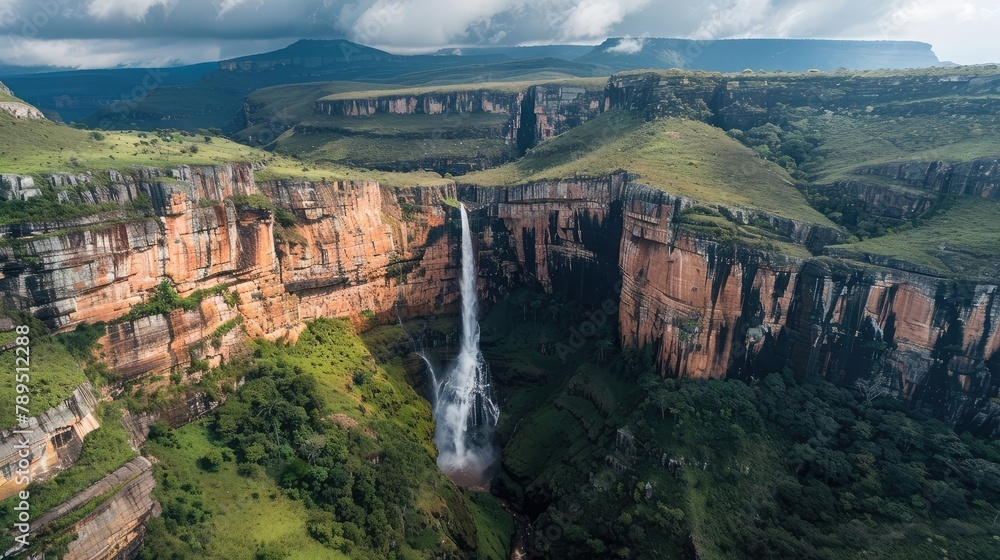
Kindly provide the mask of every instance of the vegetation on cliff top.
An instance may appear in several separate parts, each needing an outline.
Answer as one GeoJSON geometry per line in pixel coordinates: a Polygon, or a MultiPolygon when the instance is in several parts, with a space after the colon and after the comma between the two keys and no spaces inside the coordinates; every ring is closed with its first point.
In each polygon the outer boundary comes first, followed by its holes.
{"type": "Polygon", "coordinates": [[[134,166],[169,168],[184,165],[203,166],[242,162],[262,163],[265,168],[257,173],[258,180],[296,179],[316,181],[323,180],[363,179],[380,180],[391,186],[440,185],[448,182],[435,174],[420,173],[408,174],[384,173],[327,165],[307,164],[236,143],[223,138],[165,130],[156,133],[134,132],[101,132],[84,130],[58,125],[49,121],[19,120],[0,110],[0,172],[35,176],[38,187],[48,183],[43,175],[53,173],[117,170],[125,171],[134,166]]]}
{"type": "Polygon", "coordinates": [[[895,268],[909,268],[913,271],[948,277],[968,278],[995,281],[1000,274],[1000,200],[973,198],[949,198],[928,218],[912,229],[871,238],[857,243],[827,247],[827,252],[832,255],[895,268]]]}
{"type": "Polygon", "coordinates": [[[593,77],[589,78],[564,78],[549,80],[496,81],[463,83],[447,85],[436,85],[390,89],[377,89],[339,92],[320,98],[320,101],[330,101],[383,98],[391,98],[429,94],[439,94],[444,95],[458,93],[492,92],[503,93],[518,93],[532,86],[550,85],[555,86],[578,87],[599,90],[603,90],[607,82],[607,77],[593,77]]]}
{"type": "Polygon", "coordinates": [[[470,174],[462,178],[462,182],[487,186],[504,186],[544,180],[558,180],[576,176],[603,177],[620,169],[639,174],[638,181],[677,196],[688,197],[704,203],[756,209],[782,217],[829,226],[834,226],[826,217],[811,208],[783,169],[759,157],[751,150],[726,135],[722,130],[700,122],[674,118],[663,118],[648,122],[637,115],[621,111],[611,111],[542,144],[531,150],[520,160],[494,169],[470,174]]]}
{"type": "Polygon", "coordinates": [[[317,115],[304,120],[279,136],[269,147],[278,153],[298,156],[311,161],[375,169],[405,171],[432,168],[445,172],[453,171],[457,173],[498,164],[513,158],[515,149],[503,140],[503,129],[510,116],[481,113],[458,113],[406,115],[380,113],[369,116],[331,116],[317,115]]]}
{"type": "MultiPolygon", "coordinates": [[[[31,399],[29,416],[37,416],[56,406],[71,396],[74,390],[86,381],[83,367],[65,347],[46,334],[44,327],[37,321],[31,321],[32,331],[29,336],[30,383],[31,399]]],[[[17,423],[13,408],[17,396],[15,370],[24,365],[15,363],[18,357],[26,357],[11,349],[0,353],[0,367],[10,374],[0,377],[0,399],[4,399],[9,405],[10,414],[0,419],[0,428],[11,428],[17,423]]],[[[0,345],[13,344],[20,335],[14,331],[0,333],[0,345]]]]}

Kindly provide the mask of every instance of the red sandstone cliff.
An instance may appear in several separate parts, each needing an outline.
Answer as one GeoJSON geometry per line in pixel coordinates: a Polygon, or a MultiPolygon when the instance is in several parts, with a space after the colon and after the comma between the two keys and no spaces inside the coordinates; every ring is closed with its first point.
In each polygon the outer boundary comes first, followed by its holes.
{"type": "MultiPolygon", "coordinates": [[[[1000,357],[1000,303],[995,284],[950,281],[822,257],[803,260],[764,248],[719,241],[709,234],[686,228],[677,220],[681,210],[693,203],[631,182],[621,174],[610,178],[537,184],[498,190],[462,187],[462,195],[484,206],[473,215],[480,222],[482,245],[480,265],[484,293],[493,298],[502,297],[509,285],[521,283],[566,291],[599,308],[602,297],[620,299],[618,320],[624,346],[652,345],[662,374],[674,376],[751,378],[788,366],[801,375],[822,375],[847,386],[862,378],[872,378],[929,415],[996,435],[1000,426],[1000,407],[991,401],[1000,391],[997,368],[1000,357]],[[620,281],[620,296],[610,291],[620,281]]],[[[772,218],[772,224],[789,238],[804,243],[827,236],[821,227],[772,218]]]]}

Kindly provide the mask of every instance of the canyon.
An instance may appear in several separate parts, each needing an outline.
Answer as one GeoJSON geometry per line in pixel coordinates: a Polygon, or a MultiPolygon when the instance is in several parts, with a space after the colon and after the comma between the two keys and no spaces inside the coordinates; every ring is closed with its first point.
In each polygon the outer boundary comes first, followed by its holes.
{"type": "MultiPolygon", "coordinates": [[[[220,402],[194,387],[208,369],[240,358],[252,338],[294,342],[308,320],[347,316],[359,328],[406,319],[459,312],[459,200],[466,204],[477,250],[479,295],[488,306],[525,287],[566,295],[597,311],[612,301],[622,348],[651,347],[660,376],[754,380],[787,367],[799,378],[821,376],[848,388],[862,382],[899,398],[918,413],[990,438],[1000,434],[1000,301],[996,279],[947,277],[894,260],[851,260],[823,248],[846,237],[839,228],[721,203],[710,208],[735,225],[764,224],[782,243],[752,244],[694,227],[683,218],[704,203],[644,184],[644,178],[624,170],[605,176],[578,176],[497,187],[444,178],[437,186],[390,187],[373,180],[256,179],[262,165],[238,162],[211,166],[149,167],[36,176],[4,174],[4,182],[23,194],[42,181],[63,199],[106,205],[102,213],[67,221],[43,220],[0,226],[0,293],[6,306],[30,313],[54,330],[67,333],[83,323],[106,323],[98,356],[119,379],[106,394],[139,384],[147,391],[168,386],[167,376],[179,376],[186,392],[155,415],[127,414],[123,421],[136,448],[157,418],[179,427],[213,410],[220,402]],[[164,283],[190,304],[163,313],[131,314],[157,297],[164,283]]],[[[727,127],[761,125],[786,102],[860,112],[885,90],[919,106],[922,97],[984,90],[987,79],[936,76],[857,78],[849,91],[828,87],[831,76],[793,78],[776,87],[765,78],[643,72],[613,77],[602,90],[545,84],[511,94],[481,91],[316,101],[318,114],[350,116],[478,111],[509,115],[504,138],[522,153],[609,110],[630,110],[649,116],[684,116],[727,127]]],[[[879,215],[907,218],[926,212],[942,194],[997,199],[997,159],[979,157],[967,162],[914,161],[866,166],[851,178],[828,185],[879,215]]],[[[72,558],[126,557],[141,543],[142,522],[155,514],[150,466],[138,460],[77,500],[80,504],[113,487],[117,493],[78,523],[80,538],[69,551],[72,558]],[[99,544],[113,540],[125,548],[113,550],[99,544]]],[[[84,436],[98,426],[94,411],[101,396],[86,384],[61,406],[33,420],[43,436],[32,451],[32,472],[43,480],[77,460],[84,436]]],[[[14,434],[0,433],[0,496],[13,495],[14,434]]]]}

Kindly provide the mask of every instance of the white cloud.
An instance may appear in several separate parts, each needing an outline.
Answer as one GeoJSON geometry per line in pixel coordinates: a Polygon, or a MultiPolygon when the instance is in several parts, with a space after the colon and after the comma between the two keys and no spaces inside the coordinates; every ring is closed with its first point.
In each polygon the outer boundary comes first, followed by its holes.
{"type": "MultiPolygon", "coordinates": [[[[346,38],[395,52],[417,52],[479,44],[508,44],[597,43],[609,36],[687,37],[701,39],[736,37],[766,37],[917,40],[931,43],[940,58],[961,63],[1000,61],[1000,7],[995,0],[704,0],[703,4],[682,0],[385,0],[57,0],[0,0],[0,44],[6,43],[6,35],[54,40],[50,56],[40,51],[33,55],[49,64],[63,64],[62,56],[86,59],[87,51],[61,53],[58,46],[74,40],[81,50],[91,45],[119,45],[122,49],[114,54],[102,48],[94,52],[94,60],[134,63],[155,53],[142,50],[155,39],[161,44],[202,45],[182,52],[207,52],[221,44],[229,57],[254,53],[259,45],[287,45],[300,38],[346,38]],[[43,4],[58,4],[63,10],[57,15],[41,12],[46,25],[28,24],[43,4]]],[[[192,62],[207,60],[170,53],[170,57],[192,62]]],[[[0,58],[18,62],[6,48],[0,48],[0,58]]],[[[625,41],[618,49],[638,47],[634,41],[625,41]]]]}
{"type": "Polygon", "coordinates": [[[567,40],[582,39],[601,39],[607,36],[616,24],[621,23],[628,14],[638,11],[650,2],[647,0],[581,0],[569,13],[562,27],[562,37],[567,40]]]}
{"type": "MultiPolygon", "coordinates": [[[[215,0],[215,4],[218,11],[218,17],[221,18],[227,13],[240,6],[254,0],[215,0]]],[[[257,1],[263,2],[263,0],[259,0],[257,1]]]]}
{"type": "Polygon", "coordinates": [[[91,0],[87,6],[87,14],[99,20],[111,19],[117,17],[132,20],[143,20],[150,9],[156,6],[161,6],[168,11],[179,0],[91,0]]]}
{"type": "Polygon", "coordinates": [[[627,36],[619,41],[619,43],[607,49],[607,52],[611,53],[631,55],[641,52],[646,40],[646,37],[631,37],[627,36]]]}

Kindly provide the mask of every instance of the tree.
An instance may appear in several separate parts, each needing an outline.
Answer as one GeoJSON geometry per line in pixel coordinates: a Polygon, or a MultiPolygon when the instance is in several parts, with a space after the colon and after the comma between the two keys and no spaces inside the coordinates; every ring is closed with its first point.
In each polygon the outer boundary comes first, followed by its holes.
{"type": "Polygon", "coordinates": [[[661,420],[665,419],[665,411],[670,408],[675,401],[675,393],[663,387],[658,387],[649,399],[661,410],[661,420]]]}
{"type": "Polygon", "coordinates": [[[854,386],[860,393],[865,403],[870,404],[874,401],[880,398],[891,394],[891,390],[874,378],[869,379],[860,379],[855,382],[854,386]]]}
{"type": "Polygon", "coordinates": [[[605,363],[608,357],[614,349],[614,342],[609,338],[602,338],[596,342],[595,347],[598,354],[598,359],[601,363],[605,363]]]}

